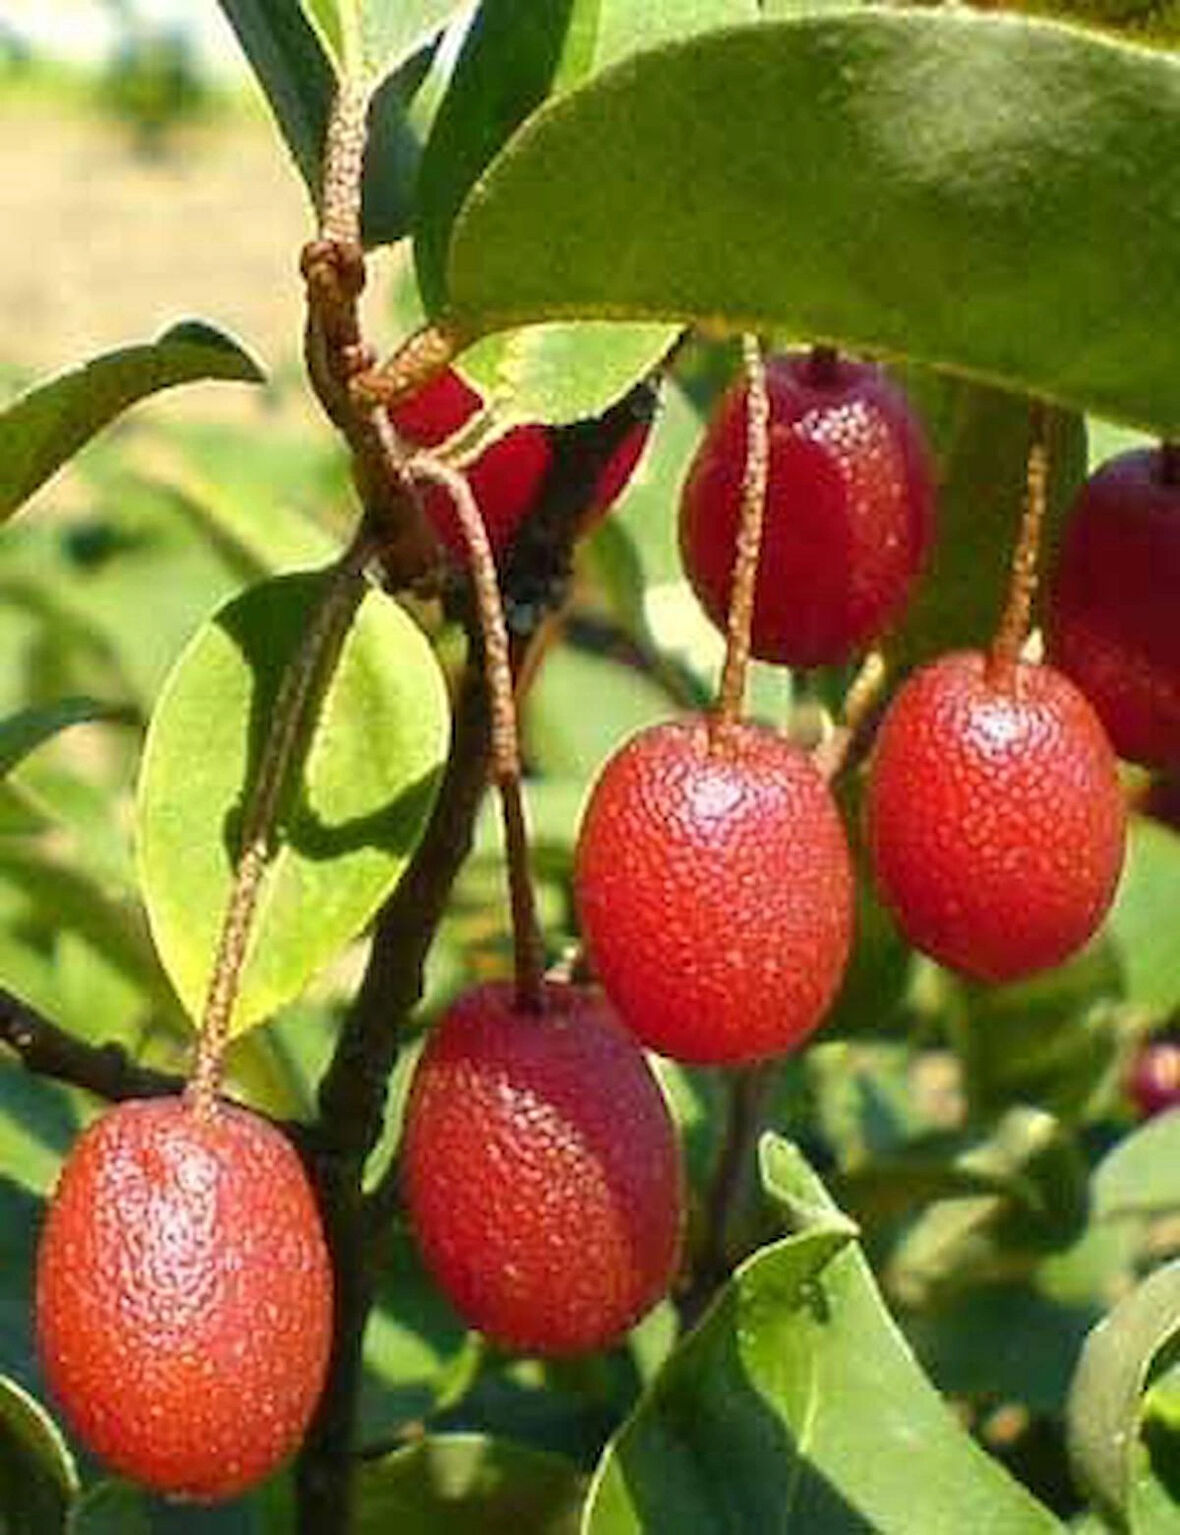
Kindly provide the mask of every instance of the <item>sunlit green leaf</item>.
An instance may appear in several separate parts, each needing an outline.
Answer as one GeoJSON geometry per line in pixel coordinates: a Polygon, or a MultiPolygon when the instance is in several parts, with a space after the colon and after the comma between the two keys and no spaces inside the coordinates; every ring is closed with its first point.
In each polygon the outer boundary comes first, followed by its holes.
{"type": "Polygon", "coordinates": [[[61,1526],[68,1504],[78,1491],[79,1483],[73,1457],[61,1432],[45,1407],[11,1378],[0,1375],[0,1525],[7,1535],[42,1535],[61,1526]]]}
{"type": "MultiPolygon", "coordinates": [[[[234,1018],[237,1032],[270,1015],[361,929],[404,870],[429,813],[447,744],[448,710],[441,674],[424,636],[396,604],[373,589],[364,599],[323,703],[302,772],[284,797],[276,852],[266,871],[234,1018]]],[[[138,794],[138,860],[154,938],[166,969],[192,1017],[198,1016],[209,979],[237,851],[245,788],[255,772],[285,664],[295,654],[324,588],[324,575],[306,572],[261,583],[227,605],[199,631],[175,667],[148,729],[138,794]]]]}
{"type": "Polygon", "coordinates": [[[453,228],[445,284],[425,283],[428,299],[473,334],[566,317],[727,322],[732,327],[772,329],[902,356],[1172,435],[1180,428],[1171,337],[1180,327],[1180,290],[1162,278],[1180,262],[1180,57],[1140,49],[1057,24],[960,8],[907,12],[871,8],[717,32],[638,55],[536,113],[473,185],[453,228]]]}
{"type": "MultiPolygon", "coordinates": [[[[592,1484],[585,1527],[587,1535],[624,1535],[657,1529],[691,1530],[702,1535],[762,1535],[773,1528],[855,1535],[871,1530],[898,1534],[955,1535],[964,1530],[996,1535],[1059,1530],[1058,1522],[976,1446],[923,1376],[886,1309],[855,1242],[831,1254],[831,1235],[820,1221],[758,1253],[741,1266],[698,1328],[681,1344],[605,1454],[592,1484]]],[[[833,1215],[827,1192],[790,1148],[774,1158],[777,1193],[799,1207],[833,1215]]]]}

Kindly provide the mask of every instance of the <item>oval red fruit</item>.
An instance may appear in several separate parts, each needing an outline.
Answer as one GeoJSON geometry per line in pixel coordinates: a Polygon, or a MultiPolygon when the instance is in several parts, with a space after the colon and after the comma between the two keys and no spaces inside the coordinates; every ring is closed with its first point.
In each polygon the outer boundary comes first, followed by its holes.
{"type": "MultiPolygon", "coordinates": [[[[528,423],[513,427],[492,442],[465,468],[471,490],[483,518],[494,555],[505,552],[536,502],[553,459],[547,427],[528,423]]],[[[409,398],[396,404],[389,413],[396,428],[411,442],[420,447],[436,447],[459,431],[482,406],[481,396],[450,368],[409,398]]],[[[467,564],[467,545],[450,496],[441,484],[422,485],[423,504],[437,536],[457,562],[467,564]]]]}
{"type": "Polygon", "coordinates": [[[882,721],[870,766],[865,806],[869,856],[881,893],[913,946],[966,975],[989,981],[1011,980],[1056,965],[1085,943],[1098,927],[1113,897],[1123,860],[1126,813],[1113,752],[1098,717],[1078,689],[1052,667],[1018,664],[1011,686],[1001,687],[989,677],[987,660],[981,652],[955,652],[919,670],[901,687],[882,721]]]}
{"type": "Polygon", "coordinates": [[[1180,767],[1180,473],[1165,474],[1165,453],[1141,448],[1110,459],[1087,482],[1077,497],[1065,530],[1058,565],[1047,595],[1046,638],[1048,658],[1083,690],[1102,719],[1117,753],[1125,759],[1164,769],[1180,767]]]}
{"type": "Polygon", "coordinates": [[[566,1355],[604,1348],[632,1326],[667,1291],[678,1261],[683,1221],[683,1189],[677,1138],[666,1104],[643,1055],[601,996],[569,986],[546,983],[541,1013],[519,1010],[511,986],[493,983],[476,988],[459,998],[432,1030],[415,1072],[406,1112],[400,1157],[407,1210],[426,1266],[465,1320],[505,1348],[543,1355],[566,1355]]]}
{"type": "Polygon", "coordinates": [[[582,929],[593,965],[625,1024],[649,1047],[682,1061],[730,1064],[755,1061],[792,1049],[817,1026],[840,984],[852,937],[853,879],[846,835],[827,785],[806,755],[771,730],[747,722],[728,727],[714,742],[706,719],[695,717],[660,724],[633,737],[608,763],[592,789],[575,853],[575,887],[582,929]]]}
{"type": "Polygon", "coordinates": [[[36,1280],[36,1337],[48,1384],[82,1441],[116,1472],[163,1493],[208,1501],[233,1497],[268,1475],[295,1449],[303,1435],[323,1385],[332,1334],[332,1272],[313,1195],[297,1155],[283,1134],[257,1116],[224,1104],[200,1118],[180,1098],[125,1102],[88,1127],[67,1158],[40,1240],[36,1280]]]}
{"type": "MultiPolygon", "coordinates": [[[[874,365],[826,354],[795,352],[768,358],[766,374],[770,409],[768,482],[751,639],[752,653],[761,659],[800,667],[839,663],[867,645],[899,616],[933,535],[934,470],[920,430],[902,394],[874,365]]],[[[725,394],[708,424],[685,483],[680,506],[680,549],[686,575],[711,620],[725,632],[746,459],[747,389],[741,381],[725,394]]]]}

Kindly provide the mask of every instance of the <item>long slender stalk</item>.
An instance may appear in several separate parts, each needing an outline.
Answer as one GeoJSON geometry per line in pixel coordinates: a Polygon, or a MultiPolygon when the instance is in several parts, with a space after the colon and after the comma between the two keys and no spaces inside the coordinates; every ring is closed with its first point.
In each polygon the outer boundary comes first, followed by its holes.
{"type": "Polygon", "coordinates": [[[735,723],[742,714],[750,653],[751,635],[769,468],[769,405],[764,358],[756,336],[743,336],[743,357],[746,380],[747,420],[747,446],[727,629],[726,653],[713,719],[717,731],[722,732],[735,723]]]}
{"type": "Polygon", "coordinates": [[[1045,516],[1049,467],[1046,415],[1043,405],[1035,401],[1030,412],[1031,439],[1028,456],[1025,495],[1020,527],[1012,564],[1006,603],[988,658],[987,674],[992,685],[1005,690],[1013,686],[1020,654],[1028,634],[1032,603],[1037,584],[1037,569],[1042,526],[1045,516]]]}
{"type": "Polygon", "coordinates": [[[317,687],[325,684],[363,592],[363,567],[372,552],[366,534],[357,537],[332,571],[324,597],[295,657],[285,670],[244,819],[241,848],[227,904],[201,1022],[194,1063],[186,1095],[194,1112],[204,1116],[213,1110],[221,1078],[223,1060],[263,879],[271,857],[275,821],[281,797],[299,754],[297,749],[317,687]]]}

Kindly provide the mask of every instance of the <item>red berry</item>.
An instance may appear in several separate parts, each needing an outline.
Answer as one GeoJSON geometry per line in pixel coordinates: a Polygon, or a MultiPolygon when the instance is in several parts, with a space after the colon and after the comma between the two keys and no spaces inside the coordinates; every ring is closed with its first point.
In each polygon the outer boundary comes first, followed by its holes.
{"type": "Polygon", "coordinates": [[[1180,1106],[1180,1040],[1166,1037],[1146,1041],[1134,1056],[1127,1079],[1127,1088],[1131,1098],[1141,1115],[1151,1117],[1180,1106]]]}
{"type": "Polygon", "coordinates": [[[989,677],[987,660],[981,652],[955,652],[917,671],[898,692],[882,722],[871,765],[866,798],[866,825],[870,857],[881,892],[911,944],[952,968],[986,981],[1008,980],[1054,966],[1082,945],[1095,931],[1111,902],[1122,865],[1126,815],[1113,752],[1095,712],[1072,683],[1050,667],[1019,664],[1009,687],[989,677]]]}
{"type": "Polygon", "coordinates": [[[651,429],[651,421],[638,421],[627,432],[604,464],[597,478],[590,504],[581,522],[581,530],[584,534],[596,526],[627,487],[647,443],[651,429]]]}
{"type": "Polygon", "coordinates": [[[1049,589],[1046,618],[1047,652],[1052,663],[1072,678],[1091,700],[1120,756],[1152,767],[1180,767],[1180,475],[1165,473],[1166,456],[1159,450],[1140,449],[1119,455],[1102,466],[1082,488],[1068,521],[1055,577],[1049,589]]]}
{"type": "MultiPolygon", "coordinates": [[[[510,429],[486,448],[466,469],[471,491],[483,517],[494,555],[506,550],[536,502],[553,458],[547,429],[541,424],[525,424],[510,429]]],[[[395,427],[415,446],[434,448],[455,434],[482,406],[481,397],[451,368],[418,391],[414,396],[395,405],[390,412],[395,427]]],[[[422,486],[423,504],[437,536],[457,561],[467,564],[467,545],[449,494],[441,485],[429,484],[422,486]]]]}
{"type": "Polygon", "coordinates": [[[682,1061],[745,1063],[786,1052],[817,1027],[840,982],[852,937],[853,878],[845,832],[826,783],[806,755],[771,730],[749,723],[733,725],[711,741],[709,723],[700,716],[660,724],[633,737],[608,763],[591,793],[575,855],[575,888],[586,946],[603,985],[627,1026],[649,1047],[682,1061]]]}
{"type": "MultiPolygon", "coordinates": [[[[841,662],[873,640],[898,617],[931,541],[933,530],[933,470],[920,430],[902,394],[874,365],[828,354],[795,352],[767,360],[771,451],[752,633],[752,653],[761,659],[800,667],[841,662]]],[[[713,623],[725,630],[746,459],[747,389],[741,381],[730,388],[711,419],[689,471],[680,507],[680,549],[687,577],[713,623]]]]}
{"type": "Polygon", "coordinates": [[[493,982],[462,995],[433,1029],[416,1070],[406,1111],[401,1155],[406,1205],[424,1261],[463,1318],[495,1341],[516,1351],[559,1356],[603,1348],[632,1326],[668,1288],[677,1266],[683,1220],[683,1188],[676,1134],[666,1104],[643,1055],[598,994],[546,983],[541,1013],[521,1011],[510,986],[493,982]]]}
{"type": "Polygon", "coordinates": [[[119,1473],[163,1493],[210,1501],[233,1497],[268,1475],[300,1442],[323,1385],[332,1332],[331,1267],[313,1195],[297,1155],[281,1132],[251,1113],[225,1105],[200,1118],[180,1098],[125,1102],[89,1126],[67,1159],[41,1236],[35,1284],[38,1347],[50,1387],[87,1447],[119,1473]]]}

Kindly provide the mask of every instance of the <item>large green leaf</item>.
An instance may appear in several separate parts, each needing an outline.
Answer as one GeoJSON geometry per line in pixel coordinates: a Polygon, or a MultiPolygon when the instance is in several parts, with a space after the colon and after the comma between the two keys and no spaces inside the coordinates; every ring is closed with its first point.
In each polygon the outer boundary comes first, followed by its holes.
{"type": "MultiPolygon", "coordinates": [[[[551,93],[566,92],[638,48],[687,36],[709,27],[756,16],[756,0],[664,0],[658,5],[636,7],[631,0],[534,0],[526,7],[513,0],[483,0],[470,28],[424,152],[421,191],[415,230],[415,259],[421,288],[431,306],[441,301],[446,288],[445,263],[453,223],[471,187],[508,137],[551,93]]],[[[598,231],[606,246],[612,244],[609,224],[598,231]]],[[[526,259],[542,256],[538,249],[526,259]]]]}
{"type": "Polygon", "coordinates": [[[477,1434],[437,1435],[362,1467],[356,1481],[357,1512],[354,1535],[382,1535],[393,1530],[405,1535],[503,1535],[576,1535],[584,1481],[574,1466],[561,1457],[477,1434]]]}
{"type": "Polygon", "coordinates": [[[12,513],[83,445],[132,404],[163,389],[195,380],[216,379],[257,383],[264,378],[257,362],[233,339],[203,322],[183,321],[163,332],[155,341],[108,352],[25,393],[0,414],[0,521],[12,513]]]}
{"type": "MultiPolygon", "coordinates": [[[[1180,1261],[1156,1270],[1130,1294],[1089,1334],[1071,1390],[1067,1413],[1070,1456],[1079,1479],[1095,1501],[1121,1528],[1126,1522],[1137,1492],[1136,1483],[1150,1480],[1146,1452],[1139,1435],[1141,1400],[1153,1367],[1165,1349],[1180,1337],[1180,1261]]],[[[1172,1528],[1180,1512],[1174,1504],[1167,1523],[1144,1523],[1144,1530],[1172,1528]]]]}
{"type": "Polygon", "coordinates": [[[0,1528],[8,1535],[43,1535],[62,1526],[68,1505],[78,1491],[79,1483],[75,1463],[62,1433],[42,1404],[9,1377],[0,1375],[0,1528]]]}
{"type": "MultiPolygon", "coordinates": [[[[312,974],[361,929],[402,874],[430,811],[447,745],[448,707],[441,673],[425,638],[396,603],[372,589],[363,600],[323,703],[302,771],[285,796],[275,856],[267,868],[234,1017],[239,1032],[296,995],[312,974]]],[[[262,582],[228,604],[198,632],[174,668],[149,726],[138,792],[138,861],[152,929],[163,963],[192,1017],[199,1016],[229,891],[245,789],[253,777],[285,664],[295,653],[325,587],[325,573],[302,573],[262,582]]]]}
{"type": "Polygon", "coordinates": [[[551,319],[723,320],[735,327],[775,329],[907,357],[1172,435],[1180,428],[1172,338],[1180,327],[1180,288],[1165,279],[1180,261],[1180,59],[1053,23],[957,8],[909,12],[878,9],[811,16],[716,32],[634,56],[536,113],[474,184],[454,225],[444,285],[425,283],[428,299],[473,335],[551,319]]]}
{"type": "Polygon", "coordinates": [[[778,1197],[807,1222],[801,1231],[757,1253],[740,1267],[699,1327],[678,1349],[603,1457],[591,1488],[586,1535],[691,1531],[696,1535],[759,1535],[789,1528],[794,1535],[913,1534],[1019,1535],[1059,1530],[1057,1521],[976,1446],[920,1372],[881,1299],[865,1260],[844,1229],[840,1251],[832,1227],[839,1217],[822,1186],[793,1147],[777,1146],[773,1181],[778,1197]]]}

